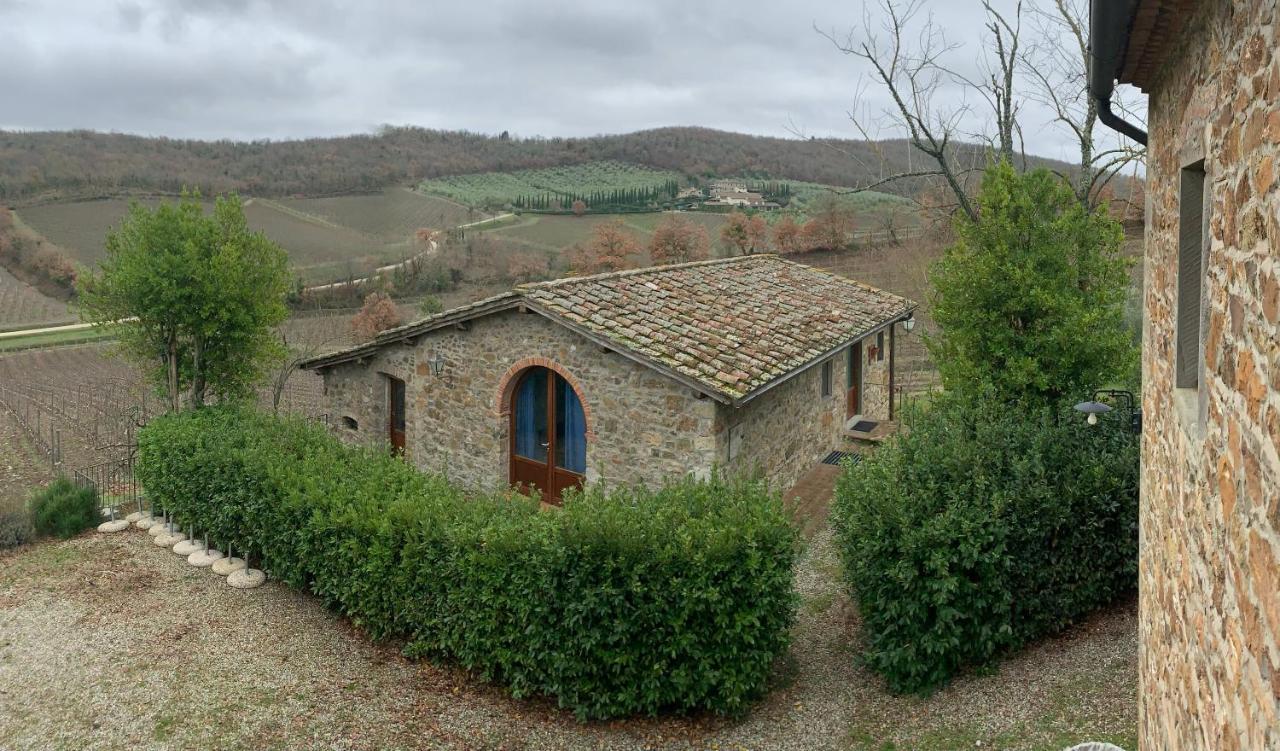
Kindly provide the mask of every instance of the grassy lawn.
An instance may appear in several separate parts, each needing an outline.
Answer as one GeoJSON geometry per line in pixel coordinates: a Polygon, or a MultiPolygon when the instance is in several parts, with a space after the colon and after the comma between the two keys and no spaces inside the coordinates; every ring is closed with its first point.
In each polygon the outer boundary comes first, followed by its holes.
{"type": "Polygon", "coordinates": [[[110,333],[90,328],[73,330],[0,338],[0,352],[21,350],[61,345],[88,343],[107,340],[113,337],[110,333]]]}
{"type": "Polygon", "coordinates": [[[856,663],[857,617],[834,583],[838,570],[827,530],[815,536],[802,561],[796,582],[803,600],[790,654],[779,662],[772,691],[740,721],[709,717],[645,719],[581,724],[546,700],[518,700],[454,668],[404,659],[394,644],[373,644],[348,622],[325,610],[317,599],[274,582],[251,592],[233,590],[205,570],[192,568],[136,530],[114,536],[88,534],[71,541],[43,543],[0,555],[0,682],[6,691],[6,711],[0,714],[0,748],[121,749],[148,746],[241,749],[311,748],[820,749],[893,751],[987,748],[1052,751],[1083,740],[1108,740],[1133,750],[1136,727],[1136,602],[1124,602],[1001,662],[991,673],[964,677],[927,698],[893,696],[856,663]]]}

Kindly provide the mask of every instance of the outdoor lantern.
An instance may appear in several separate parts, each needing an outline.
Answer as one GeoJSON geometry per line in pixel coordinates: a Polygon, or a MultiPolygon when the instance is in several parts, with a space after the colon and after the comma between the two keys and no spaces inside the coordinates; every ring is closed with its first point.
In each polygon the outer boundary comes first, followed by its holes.
{"type": "Polygon", "coordinates": [[[912,315],[903,321],[903,327],[905,331],[909,333],[913,331],[915,326],[915,322],[914,315],[912,315]]]}
{"type": "Polygon", "coordinates": [[[436,352],[429,361],[433,373],[437,378],[442,374],[445,364],[445,360],[442,354],[438,352],[436,352]]]}
{"type": "Polygon", "coordinates": [[[1098,401],[1089,401],[1080,403],[1075,405],[1074,409],[1087,415],[1087,422],[1091,425],[1096,425],[1098,421],[1098,415],[1109,413],[1113,409],[1108,405],[1098,401]]]}
{"type": "Polygon", "coordinates": [[[1128,425],[1130,432],[1136,435],[1140,435],[1142,431],[1142,411],[1135,396],[1131,391],[1112,389],[1094,391],[1093,400],[1076,404],[1074,409],[1087,415],[1087,422],[1091,425],[1097,425],[1099,415],[1110,413],[1114,409],[1108,404],[1099,400],[1105,398],[1118,403],[1126,409],[1128,415],[1128,425]]]}

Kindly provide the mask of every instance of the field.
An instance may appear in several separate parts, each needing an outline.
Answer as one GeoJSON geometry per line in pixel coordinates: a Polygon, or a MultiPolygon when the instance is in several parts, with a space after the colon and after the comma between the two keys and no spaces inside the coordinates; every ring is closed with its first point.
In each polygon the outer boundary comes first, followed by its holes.
{"type": "MultiPolygon", "coordinates": [[[[468,219],[476,213],[443,200],[400,189],[391,189],[380,194],[320,199],[248,200],[244,209],[251,228],[260,230],[287,250],[296,272],[308,281],[327,281],[368,272],[374,267],[403,259],[416,252],[414,233],[420,227],[436,228],[459,219],[468,219]]],[[[126,215],[129,202],[121,198],[30,206],[16,212],[24,224],[67,252],[72,259],[92,267],[105,256],[105,237],[126,215]]],[[[155,205],[159,199],[143,199],[145,205],[155,205]]]]}
{"type": "Polygon", "coordinates": [[[444,198],[419,193],[406,188],[388,188],[380,193],[320,198],[277,199],[270,204],[300,212],[390,243],[402,242],[412,237],[419,228],[447,228],[480,220],[486,217],[484,213],[444,198]]]}
{"type": "Polygon", "coordinates": [[[510,203],[518,197],[548,193],[557,194],[587,194],[597,191],[610,191],[615,189],[658,188],[673,180],[682,181],[682,176],[676,172],[661,171],[614,161],[598,161],[564,167],[508,172],[489,172],[444,177],[422,182],[417,189],[423,193],[442,196],[474,207],[499,207],[510,203]]]}
{"type": "Polygon", "coordinates": [[[76,319],[66,304],[46,296],[30,286],[12,276],[8,271],[0,266],[0,331],[19,328],[53,325],[72,322],[76,319]]]}

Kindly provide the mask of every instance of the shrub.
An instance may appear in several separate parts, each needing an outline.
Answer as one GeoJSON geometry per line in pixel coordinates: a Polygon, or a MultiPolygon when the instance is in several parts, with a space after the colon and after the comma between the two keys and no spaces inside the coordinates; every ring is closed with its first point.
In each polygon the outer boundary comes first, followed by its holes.
{"type": "Polygon", "coordinates": [[[863,616],[866,662],[897,691],[926,691],[942,684],[964,666],[986,664],[999,654],[1071,624],[1075,619],[1137,586],[1138,441],[1116,419],[1091,427],[1077,414],[1023,413],[1004,405],[963,406],[957,399],[943,399],[917,420],[912,429],[860,464],[846,469],[837,484],[833,518],[848,587],[863,616]]]}
{"type": "Polygon", "coordinates": [[[570,495],[562,510],[541,512],[537,502],[516,494],[467,494],[440,476],[423,474],[384,452],[347,448],[314,426],[242,410],[208,409],[154,419],[141,434],[138,476],[157,503],[216,541],[249,550],[273,576],[314,593],[376,637],[403,637],[409,655],[452,659],[487,679],[504,682],[515,696],[551,695],[582,718],[703,709],[736,715],[764,690],[772,662],[786,647],[796,604],[791,581],[796,539],[778,497],[757,483],[720,479],[678,482],[657,490],[627,488],[570,495]]]}
{"type": "Polygon", "coordinates": [[[0,509],[0,550],[12,548],[29,542],[34,539],[35,533],[29,513],[24,509],[0,509]]]}
{"type": "Polygon", "coordinates": [[[59,477],[32,497],[30,504],[31,515],[36,533],[68,539],[100,522],[100,513],[93,488],[77,486],[65,477],[59,477]]]}

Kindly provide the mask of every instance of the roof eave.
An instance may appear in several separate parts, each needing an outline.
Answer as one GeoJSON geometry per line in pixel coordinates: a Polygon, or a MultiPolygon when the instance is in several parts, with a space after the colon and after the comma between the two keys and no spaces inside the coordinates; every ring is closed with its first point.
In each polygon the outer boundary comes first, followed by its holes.
{"type": "Polygon", "coordinates": [[[597,333],[528,298],[522,301],[527,308],[597,344],[636,363],[656,371],[682,384],[723,404],[733,405],[734,397],[719,390],[710,388],[708,384],[672,368],[661,361],[643,354],[603,335],[597,333]]]}
{"type": "Polygon", "coordinates": [[[516,293],[505,293],[494,298],[433,316],[411,324],[383,332],[371,341],[335,352],[328,353],[303,360],[297,365],[300,369],[317,370],[365,358],[373,354],[385,346],[414,339],[434,331],[515,307],[522,302],[522,298],[516,293]]]}
{"type": "Polygon", "coordinates": [[[914,303],[865,330],[845,339],[819,356],[809,359],[802,364],[776,377],[730,402],[730,406],[739,408],[777,386],[782,384],[817,364],[837,354],[854,343],[864,339],[901,321],[905,321],[913,316],[919,304],[914,303]]]}

